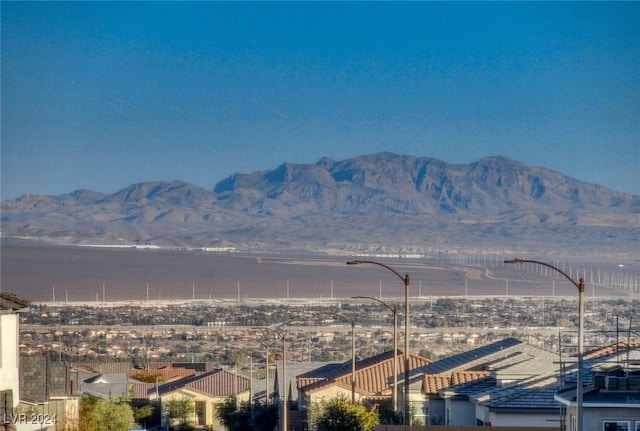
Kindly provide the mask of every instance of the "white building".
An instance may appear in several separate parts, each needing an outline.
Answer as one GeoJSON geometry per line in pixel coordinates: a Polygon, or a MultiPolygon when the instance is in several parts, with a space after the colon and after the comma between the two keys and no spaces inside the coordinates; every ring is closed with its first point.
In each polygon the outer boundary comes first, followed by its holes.
{"type": "Polygon", "coordinates": [[[19,402],[19,352],[18,348],[19,332],[19,317],[17,313],[27,311],[30,304],[30,302],[8,293],[4,292],[0,292],[0,417],[5,418],[10,418],[14,413],[19,402]]]}

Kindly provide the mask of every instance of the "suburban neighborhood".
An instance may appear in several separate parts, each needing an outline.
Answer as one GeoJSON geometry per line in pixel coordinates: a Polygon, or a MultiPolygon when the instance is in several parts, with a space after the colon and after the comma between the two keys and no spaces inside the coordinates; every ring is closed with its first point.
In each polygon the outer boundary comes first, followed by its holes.
{"type": "MultiPolygon", "coordinates": [[[[29,430],[47,426],[57,430],[76,429],[81,397],[125,400],[137,409],[147,406],[149,413],[138,426],[154,428],[226,430],[217,411],[231,400],[238,405],[277,407],[274,427],[294,431],[313,430],[315,406],[328,399],[348,399],[375,408],[389,425],[418,427],[484,426],[571,430],[576,418],[576,329],[556,326],[562,322],[561,302],[547,308],[550,327],[528,327],[528,300],[499,301],[505,307],[492,328],[481,327],[468,312],[456,316],[466,327],[413,325],[409,354],[406,358],[402,347],[392,350],[394,332],[384,307],[342,304],[333,314],[356,316],[357,327],[312,307],[268,307],[252,310],[242,306],[220,307],[218,319],[194,325],[145,325],[146,311],[131,312],[131,306],[95,307],[68,307],[34,304],[2,291],[2,371],[5,429],[29,430]],[[291,319],[285,326],[263,325],[265,316],[282,319],[281,312],[291,319]],[[181,416],[168,407],[188,403],[187,415],[181,416]],[[35,423],[20,423],[6,418],[27,418],[32,415],[35,423]],[[522,324],[516,327],[508,315],[521,315],[522,324]],[[87,320],[103,319],[102,324],[87,326],[87,320]],[[138,318],[138,322],[128,322],[127,311],[138,318]]],[[[590,314],[590,326],[601,328],[590,332],[582,379],[584,393],[583,416],[585,430],[636,429],[640,426],[640,342],[630,326],[619,300],[612,300],[610,307],[620,313],[613,318],[608,312],[590,314]]],[[[447,308],[478,310],[496,305],[493,300],[476,298],[472,300],[442,300],[413,307],[422,316],[423,308],[441,314],[447,308]]],[[[202,316],[203,304],[179,305],[181,320],[202,316]]],[[[601,310],[607,310],[607,301],[600,301],[601,310]]],[[[144,309],[158,313],[159,305],[144,309]]],[[[165,319],[177,313],[162,313],[165,319]]],[[[428,315],[420,322],[432,322],[428,315]]]]}

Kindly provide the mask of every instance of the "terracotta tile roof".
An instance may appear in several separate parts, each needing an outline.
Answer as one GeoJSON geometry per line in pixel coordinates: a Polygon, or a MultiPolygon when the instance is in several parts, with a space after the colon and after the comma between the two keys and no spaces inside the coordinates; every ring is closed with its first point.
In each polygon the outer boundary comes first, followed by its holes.
{"type": "Polygon", "coordinates": [[[215,364],[211,362],[178,362],[156,361],[150,361],[147,365],[147,369],[178,368],[193,369],[197,373],[201,373],[208,372],[216,370],[215,364]]]}
{"type": "Polygon", "coordinates": [[[454,385],[471,382],[491,375],[491,372],[487,371],[459,371],[457,370],[451,373],[451,384],[454,385]]]}
{"type": "Polygon", "coordinates": [[[309,387],[314,384],[319,383],[326,382],[328,378],[322,377],[299,377],[297,380],[297,385],[298,389],[309,387]]]}
{"type": "Polygon", "coordinates": [[[250,390],[250,379],[247,377],[239,374],[233,373],[227,370],[222,370],[193,381],[184,386],[212,396],[225,397],[244,392],[250,390]]]}
{"type": "Polygon", "coordinates": [[[492,374],[488,371],[468,371],[456,370],[450,373],[438,374],[425,374],[422,388],[424,393],[430,395],[437,395],[439,391],[448,387],[471,382],[487,377],[492,374]]]}
{"type": "Polygon", "coordinates": [[[132,388],[132,399],[148,399],[149,393],[155,391],[155,383],[133,383],[132,388]]]}
{"type": "Polygon", "coordinates": [[[446,374],[426,374],[423,383],[422,391],[426,394],[431,395],[437,395],[439,390],[446,388],[451,386],[451,376],[446,374]]]}
{"type": "Polygon", "coordinates": [[[20,310],[26,308],[30,306],[31,302],[25,299],[20,298],[13,294],[6,292],[0,291],[0,310],[8,310],[15,311],[20,310]]]}
{"type": "MultiPolygon", "coordinates": [[[[358,361],[356,365],[356,391],[362,395],[371,396],[391,395],[391,390],[389,381],[393,375],[393,352],[389,351],[372,357],[358,361]]],[[[351,388],[351,360],[346,362],[320,368],[299,376],[297,380],[298,390],[310,393],[332,385],[336,385],[349,389],[351,388]]],[[[410,369],[415,369],[431,363],[428,359],[415,355],[410,355],[410,369]]],[[[404,370],[404,356],[401,352],[398,356],[398,373],[402,374],[404,370]]]]}
{"type": "MultiPolygon", "coordinates": [[[[157,390],[161,396],[167,393],[186,388],[214,397],[225,397],[244,392],[250,390],[250,379],[240,374],[233,373],[227,370],[217,370],[200,375],[187,377],[171,382],[160,385],[157,390]]],[[[147,396],[152,395],[156,390],[155,385],[151,385],[147,390],[147,396]]]]}
{"type": "Polygon", "coordinates": [[[634,349],[640,349],[640,341],[632,340],[630,342],[622,341],[621,342],[595,349],[585,353],[584,358],[585,360],[601,358],[607,356],[616,354],[616,352],[620,353],[625,352],[627,348],[634,349]]]}
{"type": "Polygon", "coordinates": [[[77,370],[81,372],[102,373],[108,373],[112,374],[119,373],[125,374],[130,370],[131,366],[130,362],[119,362],[115,361],[105,362],[75,362],[70,365],[73,370],[77,370]]]}
{"type": "Polygon", "coordinates": [[[169,382],[178,379],[182,378],[196,375],[196,371],[192,369],[176,368],[161,368],[157,369],[141,370],[136,369],[132,369],[128,370],[129,377],[134,378],[139,375],[157,375],[162,377],[158,380],[162,383],[169,382]]]}

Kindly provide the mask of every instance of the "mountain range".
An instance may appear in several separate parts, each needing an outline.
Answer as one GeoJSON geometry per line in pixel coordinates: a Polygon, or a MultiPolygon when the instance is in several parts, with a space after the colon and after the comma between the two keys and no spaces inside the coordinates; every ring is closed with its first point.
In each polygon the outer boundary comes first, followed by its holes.
{"type": "Polygon", "coordinates": [[[640,196],[622,193],[574,179],[549,169],[527,165],[505,157],[487,157],[471,164],[450,164],[440,160],[385,152],[337,161],[326,157],[313,164],[283,164],[274,169],[245,174],[237,173],[221,181],[211,190],[181,181],[137,183],[110,195],[84,189],[57,196],[29,195],[2,202],[2,236],[78,244],[117,244],[148,243],[173,247],[232,247],[244,251],[356,253],[431,253],[435,251],[480,250],[499,252],[517,251],[532,254],[637,254],[640,237],[640,196]]]}

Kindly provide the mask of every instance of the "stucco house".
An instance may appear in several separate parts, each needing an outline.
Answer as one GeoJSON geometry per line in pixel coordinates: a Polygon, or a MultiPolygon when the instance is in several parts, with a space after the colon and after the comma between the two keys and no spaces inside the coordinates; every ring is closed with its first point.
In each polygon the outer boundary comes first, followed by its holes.
{"type": "Polygon", "coordinates": [[[172,400],[187,400],[193,404],[193,416],[189,422],[198,427],[207,427],[213,430],[224,430],[216,416],[217,407],[231,396],[235,395],[238,402],[247,402],[251,395],[251,382],[248,377],[229,370],[214,370],[198,375],[183,378],[164,384],[157,385],[153,384],[140,384],[134,385],[134,397],[139,399],[145,396],[149,401],[158,403],[162,413],[162,424],[165,425],[170,420],[166,414],[166,404],[172,400]]]}
{"type": "MultiPolygon", "coordinates": [[[[311,405],[325,399],[340,397],[351,399],[352,395],[352,364],[350,360],[342,363],[329,363],[298,376],[296,385],[298,409],[302,412],[308,412],[311,405]]],[[[356,360],[354,397],[357,402],[361,401],[373,405],[379,405],[381,410],[391,410],[393,387],[393,351],[387,351],[369,358],[356,360]]],[[[409,358],[410,370],[414,370],[429,364],[430,360],[417,355],[410,354],[409,358]]],[[[397,357],[399,375],[404,374],[404,354],[399,351],[397,357]]],[[[398,387],[398,400],[399,410],[402,411],[402,388],[398,387]]]]}
{"type": "Polygon", "coordinates": [[[13,414],[18,405],[20,399],[19,388],[19,352],[18,348],[19,332],[19,313],[28,311],[31,302],[14,295],[6,292],[0,291],[0,417],[5,418],[13,414]]]}
{"type": "MultiPolygon", "coordinates": [[[[591,380],[584,385],[582,408],[583,412],[583,431],[640,431],[640,341],[621,342],[586,352],[584,357],[585,375],[591,380]]],[[[577,410],[577,393],[574,379],[572,386],[568,384],[566,389],[559,391],[554,398],[563,406],[562,429],[566,431],[571,431],[576,428],[577,410]]]]}

